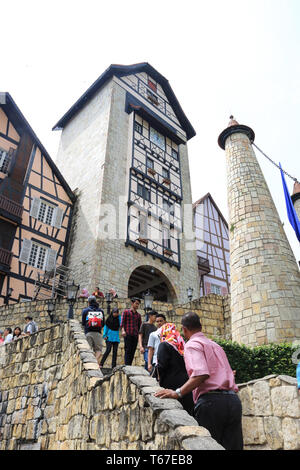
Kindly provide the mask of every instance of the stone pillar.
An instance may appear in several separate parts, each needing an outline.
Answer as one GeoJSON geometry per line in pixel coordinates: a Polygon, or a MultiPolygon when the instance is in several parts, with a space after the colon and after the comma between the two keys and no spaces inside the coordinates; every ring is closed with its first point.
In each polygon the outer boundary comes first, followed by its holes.
{"type": "Polygon", "coordinates": [[[293,193],[291,197],[295,210],[300,221],[300,184],[297,180],[294,184],[293,193]]]}
{"type": "Polygon", "coordinates": [[[252,147],[255,135],[251,128],[238,124],[232,117],[229,126],[220,134],[218,142],[221,148],[226,150],[227,168],[230,246],[231,290],[232,340],[251,346],[270,343],[289,342],[300,338],[300,273],[294,256],[284,231],[275,206],[252,147]]]}

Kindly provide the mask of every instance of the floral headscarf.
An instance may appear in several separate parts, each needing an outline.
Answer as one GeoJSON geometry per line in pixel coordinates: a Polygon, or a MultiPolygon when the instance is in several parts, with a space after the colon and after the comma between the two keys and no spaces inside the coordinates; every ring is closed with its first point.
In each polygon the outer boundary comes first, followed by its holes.
{"type": "Polygon", "coordinates": [[[167,342],[171,345],[178,351],[180,355],[184,356],[184,345],[185,345],[184,341],[182,337],[176,328],[175,324],[171,323],[165,323],[161,328],[160,337],[160,341],[162,342],[166,341],[167,342]]]}

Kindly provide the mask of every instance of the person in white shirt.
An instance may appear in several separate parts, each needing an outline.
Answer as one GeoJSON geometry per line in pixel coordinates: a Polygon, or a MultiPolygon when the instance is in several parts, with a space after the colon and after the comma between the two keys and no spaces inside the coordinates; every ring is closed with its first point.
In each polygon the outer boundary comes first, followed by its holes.
{"type": "Polygon", "coordinates": [[[154,376],[155,372],[155,367],[157,363],[157,354],[158,348],[160,344],[160,339],[159,335],[162,325],[166,323],[166,317],[162,314],[157,314],[156,319],[157,330],[151,333],[150,333],[147,346],[148,348],[148,370],[151,376],[154,376]]]}
{"type": "Polygon", "coordinates": [[[12,329],[8,327],[4,331],[3,338],[4,336],[4,343],[2,344],[7,344],[13,340],[12,329]]]}

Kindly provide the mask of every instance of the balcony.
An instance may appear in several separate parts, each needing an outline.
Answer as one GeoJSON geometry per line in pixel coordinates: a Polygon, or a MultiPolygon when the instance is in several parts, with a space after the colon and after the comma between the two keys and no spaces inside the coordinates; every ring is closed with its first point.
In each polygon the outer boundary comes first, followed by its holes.
{"type": "Polygon", "coordinates": [[[2,195],[0,195],[0,215],[18,224],[22,221],[21,220],[23,210],[23,206],[2,195]]]}
{"type": "Polygon", "coordinates": [[[199,274],[207,274],[211,271],[210,270],[209,260],[198,255],[197,254],[198,266],[199,274]]]}
{"type": "Polygon", "coordinates": [[[0,247],[0,272],[2,272],[7,273],[10,269],[11,260],[13,255],[13,253],[5,249],[0,247]]]}

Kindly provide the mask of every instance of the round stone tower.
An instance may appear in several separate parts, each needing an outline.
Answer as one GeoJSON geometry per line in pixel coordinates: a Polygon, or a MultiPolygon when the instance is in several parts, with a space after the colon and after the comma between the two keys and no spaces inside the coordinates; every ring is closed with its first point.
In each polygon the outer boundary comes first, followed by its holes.
{"type": "Polygon", "coordinates": [[[297,180],[294,184],[293,191],[293,193],[291,197],[296,212],[299,219],[300,221],[300,184],[297,180]]]}
{"type": "Polygon", "coordinates": [[[221,148],[226,151],[227,167],[230,244],[231,292],[232,340],[252,346],[274,342],[291,342],[300,338],[300,273],[294,256],[284,231],[275,206],[252,147],[255,135],[252,129],[247,126],[238,124],[231,116],[228,127],[220,134],[218,142],[221,148]]]}

